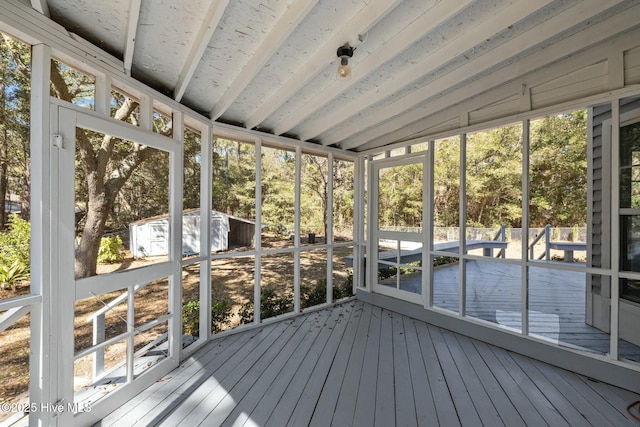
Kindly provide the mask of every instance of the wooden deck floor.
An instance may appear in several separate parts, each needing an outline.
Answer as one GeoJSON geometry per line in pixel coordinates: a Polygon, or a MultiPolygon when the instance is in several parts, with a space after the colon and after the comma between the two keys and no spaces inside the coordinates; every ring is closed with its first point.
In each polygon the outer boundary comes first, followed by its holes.
{"type": "Polygon", "coordinates": [[[424,425],[465,426],[534,425],[611,426],[638,425],[626,412],[626,406],[640,396],[430,325],[359,301],[351,301],[336,306],[213,340],[171,373],[104,419],[99,425],[166,425],[301,426],[312,425],[365,426],[424,425]]]}

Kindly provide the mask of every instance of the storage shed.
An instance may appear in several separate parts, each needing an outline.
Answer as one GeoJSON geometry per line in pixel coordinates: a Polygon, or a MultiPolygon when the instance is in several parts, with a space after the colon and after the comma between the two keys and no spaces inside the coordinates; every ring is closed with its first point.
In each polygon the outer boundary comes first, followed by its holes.
{"type": "MultiPolygon", "coordinates": [[[[160,256],[168,254],[169,240],[169,215],[164,215],[145,219],[130,224],[130,249],[134,258],[141,258],[149,256],[160,256]]],[[[231,247],[252,246],[255,227],[255,222],[249,220],[236,217],[217,211],[211,211],[211,252],[227,250],[231,247]]],[[[200,254],[200,210],[196,209],[183,212],[182,223],[182,249],[183,255],[200,254]]]]}

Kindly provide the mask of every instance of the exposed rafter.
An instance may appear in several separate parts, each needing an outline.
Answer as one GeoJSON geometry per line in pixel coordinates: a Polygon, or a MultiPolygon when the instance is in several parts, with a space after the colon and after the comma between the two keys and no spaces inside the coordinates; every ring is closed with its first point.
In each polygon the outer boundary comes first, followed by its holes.
{"type": "Polygon", "coordinates": [[[32,8],[36,10],[45,16],[50,17],[50,12],[48,6],[47,0],[31,0],[31,4],[32,8]]]}
{"type": "Polygon", "coordinates": [[[245,127],[251,129],[258,125],[266,118],[275,111],[325,68],[328,62],[336,59],[336,48],[346,41],[357,39],[359,33],[365,33],[403,0],[373,0],[357,14],[333,36],[325,43],[317,49],[313,55],[307,60],[293,76],[256,110],[244,123],[245,127]]]}
{"type": "MultiPolygon", "coordinates": [[[[529,87],[541,84],[570,70],[577,69],[605,60],[609,57],[611,46],[604,44],[572,56],[569,63],[563,62],[551,65],[564,58],[574,49],[578,41],[584,46],[597,44],[619,33],[629,31],[639,23],[635,18],[640,12],[640,4],[629,10],[629,13],[618,14],[610,22],[597,24],[565,39],[541,51],[536,52],[517,63],[510,64],[468,85],[462,90],[445,95],[414,109],[408,114],[381,124],[340,144],[341,148],[363,150],[379,147],[411,137],[418,137],[431,127],[455,115],[454,110],[472,110],[503,99],[511,94],[517,93],[523,80],[529,87]],[[533,75],[519,78],[521,74],[538,69],[533,75]],[[486,92],[488,96],[476,97],[486,92]],[[504,83],[515,78],[511,84],[504,83]],[[391,132],[381,130],[391,129],[391,132]],[[612,27],[611,22],[617,24],[612,27]]],[[[632,47],[637,39],[640,28],[615,41],[622,50],[632,47]]]]}
{"type": "Polygon", "coordinates": [[[131,71],[133,58],[134,49],[140,12],[141,0],[131,0],[130,4],[128,21],[127,25],[126,42],[124,53],[124,69],[126,74],[131,75],[131,71]]]}
{"type": "MultiPolygon", "coordinates": [[[[274,133],[279,134],[285,133],[344,92],[356,84],[362,79],[393,58],[412,44],[420,39],[469,5],[473,1],[465,0],[457,2],[453,5],[447,2],[440,2],[425,12],[422,16],[415,20],[391,39],[362,60],[352,70],[352,75],[349,81],[337,80],[295,112],[281,123],[274,127],[274,133]]],[[[308,138],[300,136],[303,141],[308,138]]]]}
{"type": "MultiPolygon", "coordinates": [[[[489,69],[518,53],[526,50],[562,32],[566,28],[576,25],[596,14],[612,6],[609,4],[605,5],[599,0],[585,0],[577,5],[553,16],[536,27],[529,30],[470,62],[440,77],[426,85],[389,104],[353,123],[342,134],[336,133],[322,138],[328,144],[336,143],[358,133],[369,134],[371,130],[389,118],[397,116],[412,109],[416,106],[458,84],[485,70],[489,69]]],[[[360,136],[342,145],[343,148],[351,148],[359,146],[360,136]]]]}
{"type": "Polygon", "coordinates": [[[218,24],[230,0],[213,0],[209,5],[202,25],[199,30],[178,78],[173,96],[176,101],[181,100],[192,78],[206,48],[209,43],[218,24]]]}
{"type": "MultiPolygon", "coordinates": [[[[393,95],[408,85],[422,77],[436,70],[439,66],[452,60],[460,54],[474,47],[480,41],[489,39],[509,25],[518,21],[529,14],[549,4],[552,0],[546,0],[542,2],[531,2],[526,0],[514,3],[510,6],[505,8],[489,19],[472,28],[462,35],[427,57],[423,60],[401,71],[397,76],[380,87],[375,91],[371,91],[354,101],[346,103],[315,123],[301,135],[301,139],[310,139],[354,115],[354,104],[358,102],[358,111],[369,107],[393,95]],[[329,120],[332,124],[328,125],[329,120]]],[[[324,145],[334,144],[345,138],[345,134],[337,135],[323,136],[322,141],[324,145]]],[[[435,89],[434,85],[427,86],[435,89]]],[[[444,88],[438,87],[439,91],[444,88]]]]}
{"type": "Polygon", "coordinates": [[[240,74],[234,80],[230,86],[216,104],[210,115],[213,120],[219,118],[261,70],[271,57],[280,47],[287,38],[298,26],[316,4],[319,0],[294,0],[288,7],[284,14],[274,26],[272,31],[265,37],[260,45],[252,55],[240,74]]]}

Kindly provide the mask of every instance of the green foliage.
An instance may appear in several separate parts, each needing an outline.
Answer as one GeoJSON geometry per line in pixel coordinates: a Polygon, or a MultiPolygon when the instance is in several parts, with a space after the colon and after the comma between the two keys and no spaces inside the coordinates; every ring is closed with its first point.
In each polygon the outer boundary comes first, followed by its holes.
{"type": "Polygon", "coordinates": [[[29,279],[30,275],[25,265],[20,263],[16,259],[10,266],[4,265],[0,265],[0,286],[4,289],[12,289],[15,283],[29,279]]]}
{"type": "Polygon", "coordinates": [[[17,265],[19,270],[26,274],[27,278],[19,280],[27,280],[30,269],[30,223],[14,214],[9,216],[8,225],[8,229],[4,232],[0,232],[0,267],[7,271],[11,270],[14,265],[17,265]]]}
{"type": "Polygon", "coordinates": [[[122,261],[124,258],[124,251],[123,253],[124,246],[122,240],[120,236],[115,236],[111,237],[103,237],[101,240],[98,255],[98,263],[114,263],[122,261]]]}
{"type": "MultiPolygon", "coordinates": [[[[261,290],[261,320],[264,319],[288,313],[292,311],[293,303],[293,297],[289,292],[283,295],[279,295],[274,288],[268,287],[261,290]]],[[[253,322],[253,302],[247,302],[241,307],[240,312],[241,323],[249,323],[253,322]]]]}
{"type": "MultiPolygon", "coordinates": [[[[200,306],[200,301],[190,301],[183,306],[182,313],[183,330],[185,334],[197,337],[199,336],[200,306]]],[[[213,333],[221,331],[223,327],[230,324],[231,310],[229,304],[225,301],[220,301],[212,305],[211,312],[211,329],[213,333]]]]}

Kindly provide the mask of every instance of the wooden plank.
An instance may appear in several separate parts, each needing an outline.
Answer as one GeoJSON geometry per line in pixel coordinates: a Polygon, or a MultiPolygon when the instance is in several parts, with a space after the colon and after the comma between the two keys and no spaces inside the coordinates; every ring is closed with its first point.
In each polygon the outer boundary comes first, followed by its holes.
{"type": "Polygon", "coordinates": [[[273,347],[274,358],[272,359],[262,356],[258,362],[252,367],[238,384],[231,389],[227,395],[209,415],[202,422],[206,425],[219,425],[223,426],[242,425],[249,420],[255,424],[263,425],[270,414],[266,414],[259,418],[253,411],[262,397],[269,393],[270,389],[275,388],[274,382],[278,379],[283,370],[292,368],[294,363],[291,359],[297,350],[306,355],[306,350],[310,347],[319,330],[316,326],[324,324],[330,314],[330,310],[321,310],[305,316],[306,320],[297,330],[290,340],[280,349],[273,347]]]}
{"type": "Polygon", "coordinates": [[[374,422],[374,426],[390,426],[395,425],[395,402],[393,376],[393,349],[391,345],[392,341],[392,318],[393,312],[383,309],[381,317],[380,342],[378,360],[377,379],[374,422]]]}
{"type": "Polygon", "coordinates": [[[511,356],[536,386],[562,415],[570,425],[580,425],[590,423],[555,386],[555,385],[544,376],[531,361],[530,359],[518,354],[512,354],[511,356]]]}
{"type": "MultiPolygon", "coordinates": [[[[326,379],[329,374],[333,360],[341,342],[349,321],[353,312],[362,307],[362,303],[351,302],[346,304],[344,312],[333,327],[334,333],[332,333],[320,356],[311,376],[302,393],[291,416],[286,424],[292,426],[308,425],[310,421],[317,404],[318,398],[324,386],[326,379]]],[[[284,425],[282,423],[273,425],[284,425]]]]}
{"type": "Polygon", "coordinates": [[[496,356],[492,350],[492,346],[479,341],[473,341],[474,345],[485,362],[489,366],[492,371],[494,376],[518,411],[518,412],[527,425],[545,425],[546,423],[541,415],[520,388],[515,380],[510,376],[508,371],[501,365],[496,356]]]}
{"type": "Polygon", "coordinates": [[[431,389],[429,385],[429,380],[422,356],[415,323],[416,321],[405,316],[403,317],[404,329],[410,374],[412,381],[412,386],[415,403],[416,420],[417,426],[422,426],[433,425],[437,420],[437,411],[431,389]]]}
{"type": "Polygon", "coordinates": [[[374,306],[371,310],[371,315],[365,351],[365,356],[363,361],[360,381],[355,404],[354,417],[353,421],[356,426],[369,426],[373,425],[375,412],[371,409],[375,407],[375,401],[377,386],[377,374],[382,312],[382,308],[374,306]]]}
{"type": "Polygon", "coordinates": [[[409,364],[409,359],[403,321],[404,316],[394,313],[392,320],[392,329],[393,337],[391,345],[393,346],[393,364],[395,399],[395,416],[397,425],[416,425],[416,406],[414,398],[412,379],[409,364]]]}
{"type": "MultiPolygon", "coordinates": [[[[272,415],[278,416],[283,415],[287,417],[291,414],[296,402],[316,363],[321,349],[326,344],[332,329],[326,326],[334,325],[339,315],[343,310],[343,304],[323,311],[326,315],[322,324],[318,322],[309,330],[309,335],[312,339],[300,346],[289,360],[285,368],[281,370],[279,374],[257,405],[251,414],[251,419],[261,425],[265,425],[272,415]]],[[[284,426],[286,420],[281,422],[284,426]]]]}
{"type": "Polygon", "coordinates": [[[529,378],[515,362],[511,356],[512,353],[496,347],[491,348],[499,361],[515,381],[526,396],[533,404],[537,410],[543,417],[548,424],[553,426],[568,425],[567,422],[547,398],[546,398],[529,378]]]}
{"type": "MultiPolygon", "coordinates": [[[[293,412],[299,399],[303,392],[305,387],[310,381],[311,376],[323,350],[331,336],[338,333],[339,329],[335,328],[337,322],[343,315],[345,305],[342,304],[333,308],[330,316],[325,324],[320,327],[320,332],[309,351],[302,364],[296,372],[292,372],[293,376],[288,384],[281,394],[265,424],[279,426],[285,425],[293,412]]],[[[255,410],[259,411],[270,402],[263,399],[255,410]]],[[[273,395],[275,398],[275,393],[269,393],[269,397],[273,395]]]]}
{"type": "MultiPolygon", "coordinates": [[[[617,426],[632,425],[637,425],[637,422],[630,422],[626,415],[611,404],[608,400],[604,399],[582,380],[580,375],[555,367],[551,367],[555,372],[567,382],[582,399],[606,418],[607,422],[617,426]]],[[[626,408],[619,408],[626,412],[626,408]]]]}
{"type": "Polygon", "coordinates": [[[101,422],[105,425],[114,425],[126,417],[140,417],[149,413],[184,384],[189,381],[203,369],[208,367],[212,360],[221,361],[226,361],[248,341],[260,331],[256,331],[255,334],[237,334],[213,341],[209,343],[181,364],[178,372],[174,371],[160,380],[112,413],[101,422]],[[203,354],[203,359],[199,356],[203,354]]]}
{"type": "Polygon", "coordinates": [[[504,423],[511,426],[518,425],[525,425],[524,421],[494,376],[492,371],[487,365],[478,352],[470,338],[456,334],[455,336],[462,350],[466,356],[475,373],[470,375],[476,376],[492,402],[500,417],[504,423]]]}
{"type": "Polygon", "coordinates": [[[429,381],[429,386],[432,391],[439,425],[459,426],[460,422],[458,414],[443,371],[435,349],[435,345],[431,337],[428,324],[422,322],[415,323],[423,359],[426,369],[429,381]]]}
{"type": "Polygon", "coordinates": [[[372,307],[367,304],[363,308],[355,339],[342,384],[333,416],[333,419],[338,421],[341,424],[351,424],[354,416],[358,391],[362,377],[362,371],[364,360],[367,341],[367,335],[370,325],[372,307]]]}
{"type": "Polygon", "coordinates": [[[503,421],[500,417],[490,397],[484,387],[479,376],[475,370],[454,334],[445,330],[441,330],[442,336],[447,346],[449,351],[467,391],[470,396],[477,413],[484,425],[491,425],[493,426],[504,425],[503,421]]]}
{"type": "Polygon", "coordinates": [[[442,329],[430,326],[429,331],[435,350],[443,372],[461,424],[464,425],[480,425],[482,422],[479,415],[476,410],[468,390],[454,362],[452,353],[451,354],[442,334],[442,329]]]}
{"type": "Polygon", "coordinates": [[[351,318],[348,320],[346,329],[332,363],[324,385],[321,391],[315,408],[309,423],[310,426],[318,426],[326,424],[331,414],[334,414],[341,388],[355,340],[357,336],[357,331],[360,331],[360,323],[362,319],[362,305],[352,311],[351,318]]]}
{"type": "MultiPolygon", "coordinates": [[[[278,328],[243,360],[233,364],[228,374],[223,377],[216,375],[212,383],[213,387],[202,388],[197,395],[196,399],[189,399],[191,404],[183,410],[181,408],[162,422],[166,425],[197,425],[203,422],[210,413],[215,410],[221,411],[224,407],[223,402],[227,401],[231,392],[238,384],[242,384],[244,380],[253,380],[251,373],[255,373],[254,368],[257,364],[260,368],[260,372],[267,367],[270,362],[277,354],[282,346],[289,341],[306,319],[306,316],[301,316],[281,322],[278,328]]],[[[244,389],[238,392],[238,399],[242,398],[244,389]]]]}
{"type": "Polygon", "coordinates": [[[199,421],[210,412],[202,413],[209,408],[199,405],[210,396],[214,393],[218,393],[230,388],[255,361],[262,354],[279,338],[286,333],[289,325],[284,322],[280,322],[261,340],[254,344],[253,341],[241,348],[237,354],[228,360],[213,372],[208,372],[200,377],[207,377],[200,381],[183,390],[181,394],[175,397],[176,404],[152,420],[142,420],[152,424],[161,422],[166,425],[176,425],[186,419],[199,418],[199,421]]]}

